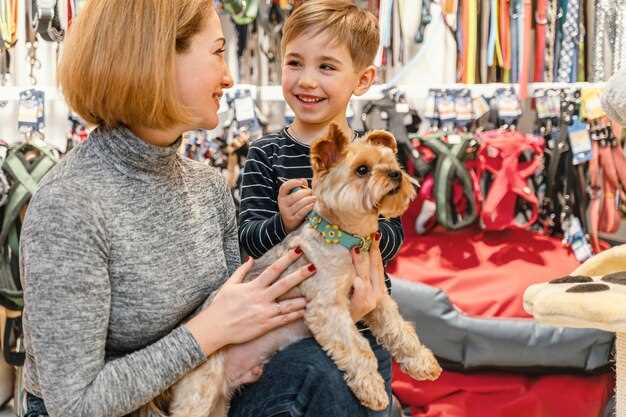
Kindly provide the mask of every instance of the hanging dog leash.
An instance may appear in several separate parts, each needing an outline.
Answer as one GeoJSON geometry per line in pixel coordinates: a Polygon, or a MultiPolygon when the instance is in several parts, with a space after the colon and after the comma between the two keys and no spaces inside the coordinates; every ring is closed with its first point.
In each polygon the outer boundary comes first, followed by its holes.
{"type": "Polygon", "coordinates": [[[34,31],[38,33],[41,37],[43,39],[50,42],[59,42],[63,40],[65,33],[65,31],[61,24],[59,17],[59,9],[58,0],[27,0],[31,7],[31,24],[34,31]]]}

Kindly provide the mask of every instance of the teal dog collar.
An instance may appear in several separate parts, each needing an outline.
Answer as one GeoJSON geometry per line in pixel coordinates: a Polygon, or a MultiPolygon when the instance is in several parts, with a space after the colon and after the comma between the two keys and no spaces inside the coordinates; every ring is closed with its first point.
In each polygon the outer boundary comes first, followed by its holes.
{"type": "Polygon", "coordinates": [[[370,250],[372,242],[372,237],[370,236],[364,237],[351,234],[342,230],[336,225],[330,223],[315,211],[311,211],[307,216],[309,226],[318,231],[322,236],[327,244],[339,244],[350,250],[357,247],[366,252],[370,250]]]}

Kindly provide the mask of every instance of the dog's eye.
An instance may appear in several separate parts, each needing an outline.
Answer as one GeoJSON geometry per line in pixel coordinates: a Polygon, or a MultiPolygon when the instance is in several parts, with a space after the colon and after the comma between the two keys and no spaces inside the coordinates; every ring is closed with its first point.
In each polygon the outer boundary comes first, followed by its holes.
{"type": "Polygon", "coordinates": [[[357,168],[356,173],[359,176],[364,176],[368,174],[369,172],[369,167],[365,165],[362,165],[357,168]]]}

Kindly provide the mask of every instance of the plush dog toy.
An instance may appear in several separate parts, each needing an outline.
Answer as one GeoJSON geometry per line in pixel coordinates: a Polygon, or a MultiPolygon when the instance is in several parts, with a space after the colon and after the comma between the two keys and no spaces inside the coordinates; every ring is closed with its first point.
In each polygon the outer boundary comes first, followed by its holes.
{"type": "MultiPolygon", "coordinates": [[[[569,276],[556,279],[544,284],[531,285],[524,294],[524,309],[538,321],[547,324],[566,327],[594,328],[616,333],[616,417],[626,417],[626,245],[621,245],[600,253],[586,261],[569,276]]],[[[611,119],[623,126],[626,125],[626,67],[609,79],[601,99],[603,108],[611,119]]]]}
{"type": "Polygon", "coordinates": [[[556,279],[544,284],[536,284],[529,287],[524,294],[524,309],[539,322],[556,326],[582,328],[594,328],[616,333],[616,355],[617,389],[616,397],[617,417],[626,417],[626,244],[607,250],[589,259],[568,276],[556,279]]]}
{"type": "MultiPolygon", "coordinates": [[[[367,252],[378,229],[378,216],[399,217],[407,208],[415,193],[411,178],[402,171],[396,156],[397,150],[395,138],[386,131],[373,131],[358,141],[350,142],[337,126],[332,124],[327,135],[315,141],[311,148],[311,158],[314,174],[313,191],[317,199],[316,205],[302,226],[257,261],[246,279],[253,279],[287,251],[300,247],[305,254],[282,275],[311,262],[319,266],[316,275],[300,284],[299,289],[308,301],[304,320],[311,333],[344,374],[346,383],[363,405],[375,410],[384,409],[389,405],[383,379],[379,373],[377,361],[367,341],[357,330],[349,311],[349,295],[356,273],[350,252],[355,247],[367,252]]],[[[224,369],[224,355],[218,351],[204,363],[173,386],[166,395],[170,397],[168,414],[172,417],[224,417],[227,413],[230,395],[237,387],[226,379],[224,369]]],[[[378,340],[390,353],[403,370],[414,378],[433,380],[439,376],[441,369],[431,351],[421,344],[412,326],[401,318],[397,305],[389,295],[385,294],[381,302],[364,320],[378,340]]]]}

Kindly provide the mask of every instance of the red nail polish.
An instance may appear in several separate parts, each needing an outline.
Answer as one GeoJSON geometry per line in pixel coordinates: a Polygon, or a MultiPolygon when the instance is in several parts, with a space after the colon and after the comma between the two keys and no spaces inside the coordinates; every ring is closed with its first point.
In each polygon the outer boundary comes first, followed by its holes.
{"type": "Polygon", "coordinates": [[[304,252],[302,250],[298,245],[294,250],[296,254],[300,255],[301,254],[304,252]]]}
{"type": "Polygon", "coordinates": [[[357,255],[360,254],[361,250],[359,247],[355,247],[355,248],[354,250],[357,255]]]}
{"type": "Polygon", "coordinates": [[[381,237],[381,233],[380,232],[376,232],[375,236],[375,240],[378,241],[379,241],[381,237]]]}
{"type": "Polygon", "coordinates": [[[308,269],[309,272],[315,272],[316,270],[316,269],[315,265],[311,264],[310,264],[307,269],[308,269]]]}

